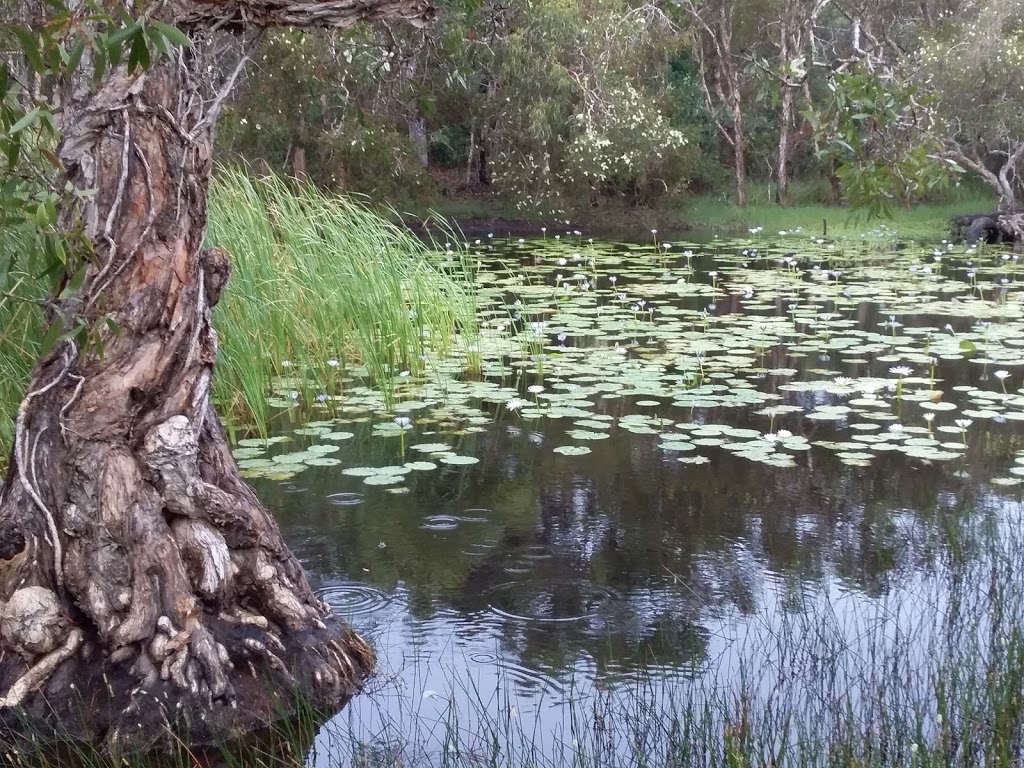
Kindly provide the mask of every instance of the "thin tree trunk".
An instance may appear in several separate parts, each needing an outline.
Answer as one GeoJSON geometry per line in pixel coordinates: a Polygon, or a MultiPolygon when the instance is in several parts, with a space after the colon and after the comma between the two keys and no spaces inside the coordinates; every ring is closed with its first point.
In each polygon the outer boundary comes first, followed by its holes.
{"type": "MultiPolygon", "coordinates": [[[[209,396],[218,340],[209,318],[229,278],[228,254],[203,248],[216,105],[205,87],[200,51],[184,51],[139,75],[115,69],[92,91],[79,81],[65,93],[65,130],[59,153],[72,186],[96,192],[61,218],[70,227],[81,221],[96,253],[81,290],[55,301],[56,317],[76,317],[85,325],[87,345],[77,336],[61,341],[37,364],[17,415],[14,452],[0,498],[0,731],[42,724],[123,747],[170,738],[169,724],[199,744],[266,723],[300,694],[319,706],[337,708],[353,694],[373,665],[372,651],[317,599],[273,519],[241,477],[209,396]]],[[[375,4],[287,5],[270,2],[177,5],[172,20],[196,33],[216,22],[343,26],[369,16],[423,19],[430,10],[416,0],[380,0],[375,4]]]]}
{"type": "Polygon", "coordinates": [[[744,207],[747,201],[746,188],[747,172],[746,174],[745,139],[742,118],[742,111],[738,108],[734,110],[732,128],[732,144],[736,189],[736,201],[738,206],[744,207]]]}
{"type": "Polygon", "coordinates": [[[778,141],[776,202],[781,205],[787,205],[789,201],[790,129],[793,118],[794,91],[792,87],[783,84],[781,91],[779,143],[778,141]]]}
{"type": "Polygon", "coordinates": [[[426,122],[425,118],[421,116],[407,118],[407,124],[410,140],[419,163],[423,168],[427,168],[429,164],[429,151],[426,122]]]}

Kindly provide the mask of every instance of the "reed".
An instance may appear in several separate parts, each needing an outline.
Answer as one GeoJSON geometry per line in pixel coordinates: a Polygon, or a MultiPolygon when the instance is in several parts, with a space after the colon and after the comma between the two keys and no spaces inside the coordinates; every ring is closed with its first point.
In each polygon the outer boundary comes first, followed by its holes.
{"type": "MultiPolygon", "coordinates": [[[[273,176],[252,180],[243,169],[224,168],[216,175],[210,193],[208,242],[230,252],[234,272],[226,292],[214,313],[214,324],[220,335],[221,348],[213,394],[227,423],[265,430],[274,410],[268,402],[301,404],[337,393],[355,375],[371,380],[390,398],[395,380],[403,371],[420,372],[426,354],[444,356],[460,345],[473,345],[476,335],[475,301],[468,263],[457,254],[444,255],[349,198],[328,196],[309,185],[295,185],[273,176]]],[[[0,462],[4,462],[11,446],[14,417],[45,326],[38,302],[45,294],[45,284],[28,268],[12,271],[5,295],[0,298],[0,462]]],[[[0,247],[18,253],[17,235],[5,236],[0,247]]]]}

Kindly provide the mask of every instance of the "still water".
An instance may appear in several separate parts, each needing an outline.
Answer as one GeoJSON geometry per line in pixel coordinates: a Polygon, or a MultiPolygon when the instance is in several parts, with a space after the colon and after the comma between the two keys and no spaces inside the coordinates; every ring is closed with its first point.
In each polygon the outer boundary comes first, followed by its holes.
{"type": "Polygon", "coordinates": [[[786,751],[785,734],[835,732],[846,713],[901,706],[916,714],[908,728],[925,740],[942,729],[932,667],[966,636],[977,639],[993,628],[979,573],[994,573],[991,549],[966,546],[982,528],[1016,540],[1021,511],[1018,492],[1023,417],[1024,338],[1014,261],[949,246],[905,249],[819,242],[794,234],[780,242],[629,247],[567,239],[479,248],[478,284],[482,335],[469,344],[464,360],[481,355],[478,374],[444,362],[398,379],[395,411],[354,379],[314,409],[282,412],[278,430],[284,439],[250,462],[254,484],[323,597],[377,647],[379,674],[321,733],[310,766],[505,763],[682,764],[695,761],[671,752],[702,737],[725,745],[739,723],[773,733],[756,748],[786,751]],[[950,605],[974,609],[971,626],[951,626],[950,605]],[[392,428],[395,412],[411,420],[392,428]]]}

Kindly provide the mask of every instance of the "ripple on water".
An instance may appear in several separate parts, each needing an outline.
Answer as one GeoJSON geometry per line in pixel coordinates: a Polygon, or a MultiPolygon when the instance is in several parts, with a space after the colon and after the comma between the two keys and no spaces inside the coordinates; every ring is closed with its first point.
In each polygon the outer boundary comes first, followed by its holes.
{"type": "Polygon", "coordinates": [[[498,660],[495,666],[503,677],[511,681],[519,692],[527,692],[538,695],[561,697],[565,692],[564,685],[557,679],[539,670],[528,668],[503,658],[498,660]]]}
{"type": "Polygon", "coordinates": [[[355,582],[330,585],[319,590],[318,594],[321,600],[325,601],[337,612],[345,616],[368,614],[384,607],[390,600],[389,596],[382,590],[371,585],[355,582]]]}
{"type": "Polygon", "coordinates": [[[523,623],[568,623],[582,620],[598,615],[607,604],[618,599],[617,593],[606,587],[587,583],[538,581],[518,581],[497,585],[489,590],[489,612],[500,617],[523,623]]]}
{"type": "Polygon", "coordinates": [[[448,515],[439,514],[426,517],[420,529],[439,531],[449,531],[458,528],[461,521],[459,517],[448,515]]]}
{"type": "Polygon", "coordinates": [[[497,545],[497,542],[493,540],[487,540],[470,544],[462,550],[463,554],[471,556],[485,556],[491,553],[497,545]]]}
{"type": "Polygon", "coordinates": [[[488,508],[469,508],[464,510],[459,519],[463,522],[470,523],[484,523],[489,522],[490,518],[493,514],[493,510],[488,508]]]}
{"type": "Polygon", "coordinates": [[[355,492],[338,492],[327,495],[326,500],[331,504],[337,506],[351,506],[363,503],[364,499],[363,494],[355,492]]]}

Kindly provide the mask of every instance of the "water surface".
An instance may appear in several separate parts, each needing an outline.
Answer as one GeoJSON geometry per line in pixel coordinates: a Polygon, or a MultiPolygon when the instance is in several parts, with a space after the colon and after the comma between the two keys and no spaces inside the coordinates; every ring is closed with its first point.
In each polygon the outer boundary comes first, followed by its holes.
{"type": "MultiPolygon", "coordinates": [[[[311,765],[410,764],[493,761],[497,741],[523,765],[586,754],[590,763],[688,762],[668,753],[684,712],[720,744],[735,725],[728,707],[747,700],[776,734],[837,727],[835,712],[878,704],[869,694],[887,674],[905,674],[906,704],[932,729],[939,709],[926,670],[968,630],[949,621],[951,606],[973,605],[982,617],[986,598],[965,575],[970,557],[992,566],[988,549],[964,554],[979,529],[1017,534],[1020,516],[1024,348],[1015,258],[951,247],[912,248],[828,242],[791,233],[769,241],[629,246],[589,243],[581,236],[477,246],[482,332],[455,361],[431,361],[400,379],[393,413],[376,391],[352,378],[318,404],[281,413],[278,444],[242,449],[243,464],[324,598],[377,646],[379,675],[323,732],[311,765]]],[[[969,631],[983,634],[989,623],[979,617],[969,631]]]]}

